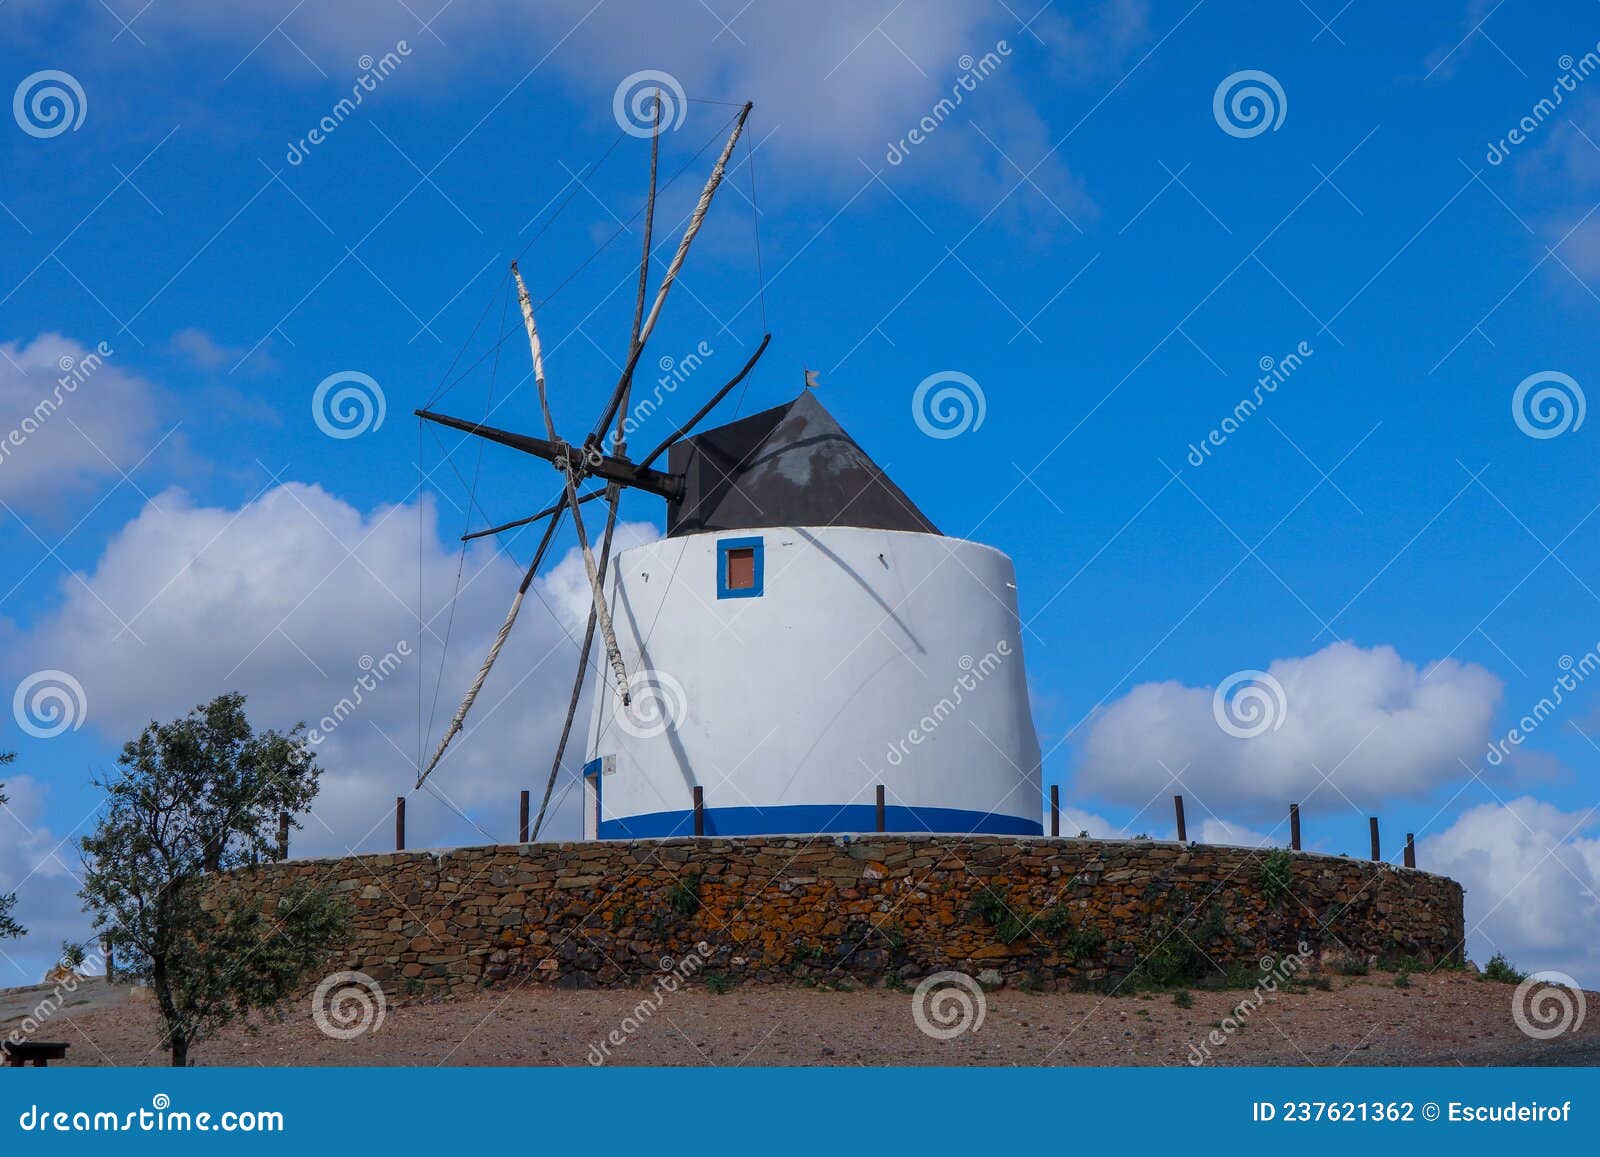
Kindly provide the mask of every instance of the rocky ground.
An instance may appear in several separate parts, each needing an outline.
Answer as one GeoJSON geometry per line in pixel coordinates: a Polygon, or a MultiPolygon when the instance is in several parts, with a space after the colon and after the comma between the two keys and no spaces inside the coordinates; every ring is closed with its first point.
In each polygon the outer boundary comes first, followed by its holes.
{"type": "MultiPolygon", "coordinates": [[[[390,1003],[380,1026],[350,1040],[331,1039],[315,1026],[308,1001],[291,1006],[284,1024],[265,1025],[254,1035],[236,1027],[195,1049],[195,1063],[208,1065],[581,1065],[594,1062],[638,1065],[1184,1065],[1209,1046],[1209,1063],[1240,1065],[1497,1065],[1600,1064],[1600,1012],[1552,1042],[1532,1041],[1511,1018],[1512,987],[1460,973],[1415,976],[1398,988],[1393,974],[1375,972],[1361,977],[1331,977],[1328,992],[1313,988],[1273,995],[1232,1033],[1218,1027],[1248,993],[1195,991],[1187,1009],[1170,992],[1113,997],[1004,990],[988,993],[982,1026],[945,1041],[931,1038],[916,1026],[912,993],[880,989],[846,992],[790,987],[749,987],[718,995],[700,988],[672,993],[630,1033],[622,1027],[648,992],[639,991],[560,991],[524,986],[453,999],[390,1003]],[[596,1052],[615,1029],[624,1043],[596,1052]],[[1207,1044],[1216,1031],[1226,1043],[1207,1044]]],[[[93,982],[79,990],[33,1039],[69,1040],[73,1065],[162,1064],[157,1018],[144,994],[93,982]]],[[[28,998],[0,992],[0,1037],[12,1031],[28,998]]]]}

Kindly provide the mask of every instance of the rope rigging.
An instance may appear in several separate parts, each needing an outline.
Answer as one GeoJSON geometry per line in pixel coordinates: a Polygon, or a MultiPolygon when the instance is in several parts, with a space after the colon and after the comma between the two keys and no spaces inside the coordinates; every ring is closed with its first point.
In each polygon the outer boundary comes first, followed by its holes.
{"type": "MultiPolygon", "coordinates": [[[[573,186],[513,260],[499,291],[514,285],[527,337],[545,440],[433,413],[430,408],[492,357],[485,417],[509,400],[516,386],[495,402],[500,349],[507,340],[507,302],[503,297],[500,332],[492,346],[458,372],[466,351],[487,318],[487,306],[418,415],[420,421],[444,424],[470,436],[506,445],[549,461],[562,474],[562,490],[556,502],[538,514],[472,532],[474,511],[488,518],[476,495],[482,477],[483,447],[481,440],[469,483],[451,461],[452,470],[468,491],[461,551],[442,647],[447,653],[462,585],[467,542],[548,519],[538,546],[489,650],[426,766],[419,766],[416,788],[421,788],[459,732],[503,649],[564,518],[571,515],[591,603],[565,719],[530,838],[536,839],[545,821],[591,663],[595,634],[600,635],[619,699],[625,707],[630,701],[629,681],[604,590],[623,491],[634,486],[671,499],[682,492],[682,478],[649,469],[672,443],[686,436],[731,390],[743,383],[771,340],[768,333],[744,367],[686,422],[639,464],[626,458],[626,426],[634,372],[723,180],[753,106],[741,103],[727,125],[700,147],[664,184],[658,185],[661,102],[657,93],[651,145],[650,184],[645,203],[537,302],[540,308],[556,298],[643,213],[644,226],[628,355],[598,421],[579,446],[560,439],[551,408],[533,299],[518,270],[518,261],[551,226],[620,143],[621,135],[572,182],[573,186]],[[651,299],[648,295],[657,200],[725,131],[726,139],[651,299]],[[603,496],[608,511],[596,558],[580,507],[603,496]],[[604,481],[604,487],[579,494],[579,484],[590,475],[604,481]],[[609,454],[604,447],[614,420],[609,454]]],[[[753,153],[746,138],[758,286],[763,328],[766,319],[753,153]]],[[[426,734],[431,739],[447,654],[442,652],[426,734]]],[[[440,445],[447,463],[452,451],[440,445]]],[[[419,673],[419,716],[423,702],[419,673]]],[[[426,750],[419,734],[419,756],[426,750]]]]}

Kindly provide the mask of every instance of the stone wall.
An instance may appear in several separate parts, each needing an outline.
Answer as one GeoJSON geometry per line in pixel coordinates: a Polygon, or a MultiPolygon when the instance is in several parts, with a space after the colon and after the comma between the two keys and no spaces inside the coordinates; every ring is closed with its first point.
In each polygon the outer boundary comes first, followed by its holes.
{"type": "Polygon", "coordinates": [[[818,838],[717,838],[518,845],[285,862],[242,870],[218,884],[217,902],[260,894],[269,910],[285,883],[306,879],[330,883],[351,901],[354,933],[342,966],[365,971],[397,995],[451,991],[522,979],[571,987],[643,985],[701,945],[700,979],[830,983],[908,980],[947,967],[1045,988],[1113,983],[1140,967],[1150,979],[1196,978],[1292,951],[1303,941],[1318,951],[1435,961],[1461,958],[1464,893],[1455,881],[1414,870],[1340,857],[1137,840],[867,835],[818,838]]]}

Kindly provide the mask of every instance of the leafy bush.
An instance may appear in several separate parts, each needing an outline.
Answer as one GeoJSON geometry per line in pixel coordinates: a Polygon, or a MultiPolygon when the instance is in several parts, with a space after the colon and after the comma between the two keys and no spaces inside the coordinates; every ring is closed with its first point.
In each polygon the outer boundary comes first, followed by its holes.
{"type": "Polygon", "coordinates": [[[1276,906],[1289,897],[1291,889],[1293,859],[1291,851],[1284,849],[1274,849],[1265,856],[1261,869],[1260,884],[1262,892],[1269,904],[1276,906]]]}
{"type": "Polygon", "coordinates": [[[1525,979],[1527,974],[1517,969],[1502,953],[1497,952],[1483,969],[1480,979],[1484,981],[1516,984],[1525,979]]]}
{"type": "Polygon", "coordinates": [[[1001,941],[1007,944],[1013,943],[1027,931],[1027,923],[992,889],[985,886],[975,896],[969,908],[969,916],[979,919],[995,930],[1001,941]]]}
{"type": "Polygon", "coordinates": [[[686,919],[698,912],[701,903],[699,892],[701,877],[700,872],[686,874],[675,881],[669,892],[669,905],[673,913],[680,918],[686,919]]]}
{"type": "Polygon", "coordinates": [[[1187,989],[1180,989],[1174,995],[1173,1004],[1179,1008],[1188,1009],[1194,1007],[1194,1000],[1192,992],[1187,989]]]}

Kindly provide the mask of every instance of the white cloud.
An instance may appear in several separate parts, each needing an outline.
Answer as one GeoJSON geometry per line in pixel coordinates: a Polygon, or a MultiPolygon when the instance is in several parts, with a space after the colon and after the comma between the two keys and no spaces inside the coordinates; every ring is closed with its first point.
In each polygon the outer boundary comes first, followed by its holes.
{"type": "Polygon", "coordinates": [[[1590,989],[1600,985],[1600,839],[1594,835],[1600,816],[1596,811],[1569,813],[1527,796],[1503,804],[1487,804],[1465,811],[1447,831],[1418,841],[1418,864],[1424,870],[1446,874],[1466,888],[1468,954],[1481,963],[1500,950],[1525,971],[1558,970],[1572,975],[1590,989]]]}
{"type": "MultiPolygon", "coordinates": [[[[1063,806],[1060,810],[1060,832],[1063,837],[1076,837],[1081,832],[1087,832],[1090,838],[1122,838],[1125,834],[1117,829],[1106,819],[1094,813],[1070,807],[1063,806]]],[[[1050,809],[1047,797],[1043,809],[1044,832],[1048,835],[1050,828],[1050,809]]]]}
{"type": "Polygon", "coordinates": [[[21,509],[57,509],[70,497],[80,495],[98,479],[132,470],[159,440],[155,430],[159,395],[154,385],[119,366],[116,348],[102,342],[92,347],[50,331],[28,342],[0,342],[0,499],[21,509]]]}
{"type": "MultiPolygon", "coordinates": [[[[528,7],[460,0],[435,12],[382,0],[344,0],[303,6],[285,16],[280,0],[162,0],[139,23],[145,38],[173,41],[196,35],[228,44],[292,81],[322,83],[302,53],[343,86],[363,54],[381,55],[403,38],[411,49],[402,73],[384,85],[383,97],[459,93],[464,75],[507,90],[539,63],[539,79],[554,74],[573,86],[595,110],[595,121],[609,121],[613,91],[624,77],[645,69],[662,70],[678,78],[690,97],[756,101],[760,137],[776,128],[764,154],[803,165],[808,180],[863,180],[858,157],[880,168],[887,144],[902,137],[955,86],[965,57],[981,58],[1006,39],[1013,55],[956,112],[959,121],[978,123],[1027,170],[1045,157],[1033,140],[1048,135],[1014,74],[1024,56],[1049,67],[1055,85],[1105,84],[1150,37],[1144,0],[1109,0],[1073,17],[1047,11],[1028,24],[988,0],[959,0],[905,6],[885,0],[828,6],[825,14],[803,4],[746,4],[741,0],[718,0],[706,5],[664,5],[638,0],[550,0],[528,7]],[[284,36],[265,35],[281,23],[284,36]]],[[[901,169],[948,190],[986,197],[985,209],[1017,181],[1017,171],[964,123],[942,128],[926,151],[939,162],[901,169]]],[[[1070,212],[1087,208],[1059,157],[1049,157],[1031,177],[1070,212]]],[[[702,124],[728,111],[698,106],[702,124]]]]}
{"type": "MultiPolygon", "coordinates": [[[[228,688],[245,692],[252,721],[264,726],[314,725],[346,698],[369,667],[394,654],[400,664],[318,748],[327,772],[314,817],[294,839],[301,854],[384,847],[393,797],[410,793],[415,775],[419,676],[435,743],[486,651],[521,576],[517,567],[484,543],[468,554],[453,619],[447,608],[457,575],[457,552],[438,540],[432,503],[384,507],[365,514],[318,487],[292,483],[276,487],[238,510],[201,506],[177,489],[160,495],[113,538],[83,582],[63,583],[60,606],[19,639],[7,661],[14,678],[41,667],[67,670],[81,679],[88,701],[88,725],[118,744],[152,719],[173,718],[228,688]],[[415,615],[419,569],[424,611],[432,619],[418,654],[415,615]],[[449,649],[440,679],[441,641],[448,632],[449,649]]],[[[517,791],[542,788],[574,672],[576,644],[589,598],[575,550],[533,586],[519,622],[464,731],[429,783],[485,829],[480,831],[426,791],[407,804],[412,846],[514,839],[517,791]]],[[[619,549],[656,536],[650,526],[625,523],[618,528],[619,549]]],[[[573,746],[567,764],[581,765],[582,751],[573,746]]],[[[575,807],[563,819],[573,831],[575,807]]]]}
{"type": "Polygon", "coordinates": [[[1109,801],[1143,807],[1155,796],[1183,790],[1212,812],[1260,817],[1279,815],[1285,799],[1343,805],[1342,797],[1364,809],[1381,799],[1420,795],[1463,774],[1459,760],[1475,761],[1483,749],[1502,689],[1501,681],[1478,665],[1447,660],[1421,667],[1403,660],[1392,647],[1361,648],[1341,641],[1307,657],[1275,660],[1266,673],[1282,687],[1283,701],[1268,706],[1277,725],[1250,739],[1224,732],[1213,712],[1213,690],[1168,682],[1140,685],[1096,715],[1083,744],[1077,791],[1109,801]]]}
{"type": "Polygon", "coordinates": [[[1272,836],[1226,820],[1215,818],[1207,818],[1201,822],[1196,832],[1191,836],[1204,844],[1218,844],[1254,848],[1287,846],[1287,838],[1272,836]]]}
{"type": "Polygon", "coordinates": [[[267,372],[277,368],[277,363],[268,352],[265,342],[251,349],[226,345],[205,330],[195,327],[187,327],[174,334],[169,343],[171,349],[197,369],[212,372],[237,366],[243,360],[247,360],[249,368],[256,372],[267,372]]]}

